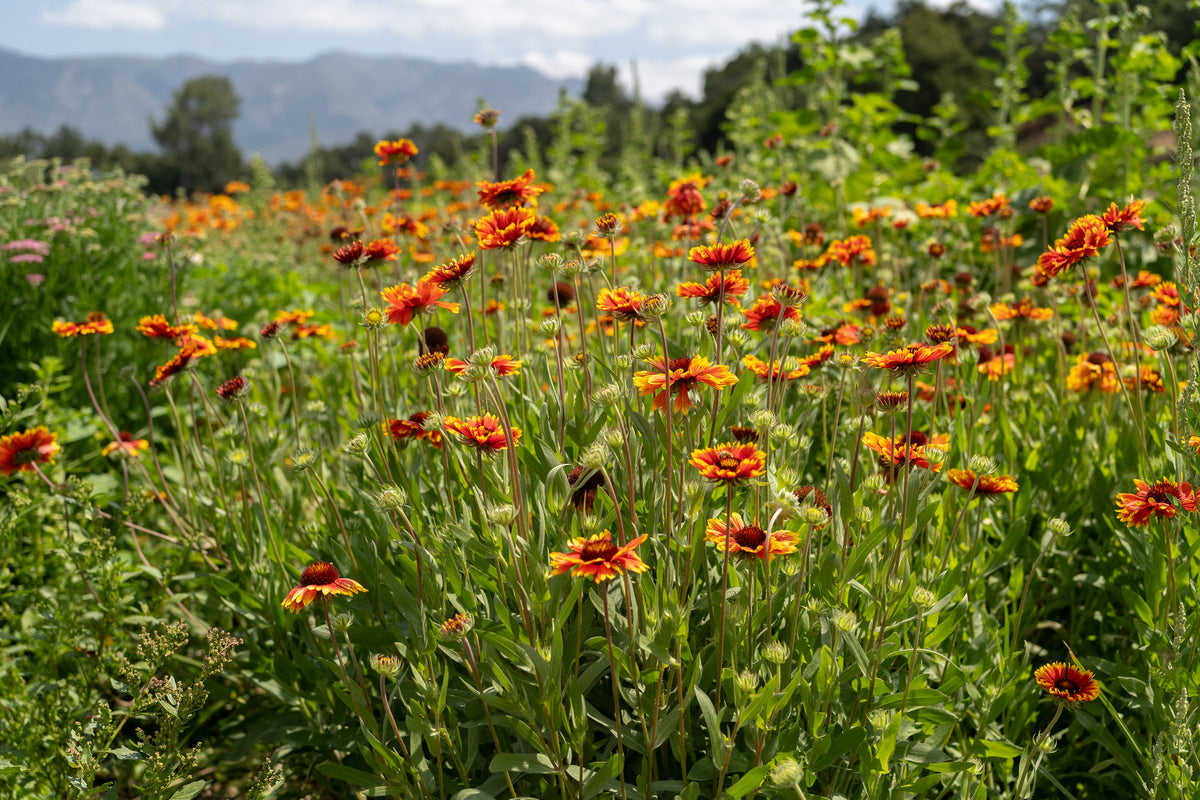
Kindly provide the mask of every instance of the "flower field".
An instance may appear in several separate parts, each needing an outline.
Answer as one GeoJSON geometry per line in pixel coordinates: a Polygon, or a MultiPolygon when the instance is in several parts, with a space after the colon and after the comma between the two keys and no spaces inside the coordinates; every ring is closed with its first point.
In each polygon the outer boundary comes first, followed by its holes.
{"type": "Polygon", "coordinates": [[[844,95],[847,53],[819,27],[803,33],[814,74],[746,93],[727,153],[630,153],[620,176],[599,169],[597,132],[564,115],[559,147],[495,163],[488,143],[456,166],[424,162],[414,142],[381,140],[360,174],[307,190],[277,190],[265,168],[221,194],[174,200],[144,196],[138,178],[56,163],[16,161],[0,170],[0,259],[7,312],[0,325],[0,796],[16,798],[370,797],[437,798],[1194,798],[1200,795],[1196,695],[1200,691],[1196,476],[1200,440],[1192,110],[1181,87],[1149,77],[1110,88],[1090,126],[1033,149],[1016,147],[1016,121],[997,101],[997,147],[977,169],[953,170],[954,135],[930,119],[921,130],[946,162],[899,146],[887,81],[844,95]],[[1164,160],[1141,133],[1174,127],[1175,147],[1164,160]]]}

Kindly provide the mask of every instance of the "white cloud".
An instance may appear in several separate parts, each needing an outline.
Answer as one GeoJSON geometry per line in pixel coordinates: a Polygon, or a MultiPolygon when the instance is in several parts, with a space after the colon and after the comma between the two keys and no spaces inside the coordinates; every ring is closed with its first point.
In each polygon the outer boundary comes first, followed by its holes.
{"type": "Polygon", "coordinates": [[[312,55],[313,40],[329,39],[328,50],[358,39],[369,52],[391,51],[414,56],[451,60],[467,59],[485,64],[525,64],[554,77],[581,76],[598,60],[617,65],[626,87],[632,87],[629,63],[636,58],[643,97],[654,102],[675,88],[697,96],[704,68],[721,62],[751,41],[774,43],[804,23],[805,2],[770,0],[551,0],[329,0],[71,0],[60,10],[44,12],[41,19],[54,25],[156,32],[179,39],[181,50],[188,47],[187,33],[200,25],[281,38],[304,36],[309,49],[295,54],[298,59],[312,55]]]}
{"type": "Polygon", "coordinates": [[[167,23],[165,14],[150,3],[133,0],[75,0],[60,10],[47,10],[41,16],[41,21],[54,25],[106,30],[116,29],[120,30],[153,31],[163,29],[167,23]]]}

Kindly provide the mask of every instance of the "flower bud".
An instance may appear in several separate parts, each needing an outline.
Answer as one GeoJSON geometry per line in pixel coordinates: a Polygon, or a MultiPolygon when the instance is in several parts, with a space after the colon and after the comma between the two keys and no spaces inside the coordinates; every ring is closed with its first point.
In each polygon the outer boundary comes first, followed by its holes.
{"type": "Polygon", "coordinates": [[[370,443],[370,436],[365,432],[360,432],[347,441],[343,446],[343,450],[350,455],[362,455],[366,453],[370,443]]]}
{"type": "Polygon", "coordinates": [[[400,672],[402,668],[401,663],[395,656],[383,654],[375,654],[371,656],[370,663],[373,670],[379,674],[383,675],[390,678],[395,678],[400,672]]]}

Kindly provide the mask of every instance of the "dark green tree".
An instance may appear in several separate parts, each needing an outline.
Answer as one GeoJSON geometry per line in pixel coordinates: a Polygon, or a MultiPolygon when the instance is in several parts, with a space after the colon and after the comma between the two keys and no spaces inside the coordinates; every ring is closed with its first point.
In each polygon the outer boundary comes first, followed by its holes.
{"type": "Polygon", "coordinates": [[[167,109],[165,119],[160,123],[151,122],[151,132],[177,178],[176,185],[187,190],[220,191],[227,182],[242,176],[245,172],[242,156],[234,141],[232,127],[239,114],[241,101],[228,78],[221,76],[202,76],[190,80],[174,93],[172,103],[167,109]]]}

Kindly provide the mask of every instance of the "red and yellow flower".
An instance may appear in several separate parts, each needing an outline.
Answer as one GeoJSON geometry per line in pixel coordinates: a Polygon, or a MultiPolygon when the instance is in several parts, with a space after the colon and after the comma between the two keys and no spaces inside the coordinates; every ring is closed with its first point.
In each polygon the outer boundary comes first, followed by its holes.
{"type": "Polygon", "coordinates": [[[374,151],[379,160],[379,165],[383,166],[389,163],[400,165],[418,153],[418,147],[409,139],[402,138],[394,141],[382,140],[376,143],[374,151]]]}
{"type": "Polygon", "coordinates": [[[749,354],[743,357],[743,364],[761,379],[779,381],[794,380],[809,374],[811,370],[808,364],[800,363],[793,369],[787,370],[783,361],[773,361],[770,365],[753,355],[749,354]]]}
{"type": "Polygon", "coordinates": [[[705,533],[706,541],[714,545],[722,552],[727,551],[732,555],[745,559],[757,559],[763,561],[779,556],[796,553],[799,537],[796,533],[784,530],[771,532],[768,543],[768,534],[758,526],[744,522],[740,515],[735,512],[729,515],[729,524],[720,519],[709,519],[705,533]]]}
{"type": "Polygon", "coordinates": [[[702,384],[710,386],[720,391],[737,383],[737,379],[726,366],[712,364],[705,356],[681,356],[666,363],[662,357],[654,357],[646,360],[654,369],[639,371],[633,375],[633,382],[640,395],[654,395],[652,409],[659,410],[665,408],[669,396],[674,396],[673,411],[686,414],[693,406],[688,392],[702,384]]]}
{"type": "Polygon", "coordinates": [[[688,463],[697,469],[701,476],[711,481],[734,485],[749,479],[761,476],[765,470],[766,454],[757,448],[754,443],[737,443],[731,442],[711,447],[694,449],[688,463]]]}
{"type": "Polygon", "coordinates": [[[968,492],[972,491],[977,496],[990,496],[1016,492],[1019,487],[1014,478],[1009,475],[978,475],[971,469],[949,469],[946,474],[948,480],[968,492]]]}
{"type": "MultiPolygon", "coordinates": [[[[443,421],[444,429],[460,443],[485,453],[495,453],[505,449],[509,446],[507,437],[498,417],[489,413],[465,418],[446,416],[443,421]]],[[[512,446],[518,446],[522,432],[518,427],[512,427],[512,446]]]]}
{"type": "Polygon", "coordinates": [[[90,312],[87,316],[85,321],[81,323],[68,322],[57,320],[52,323],[52,331],[65,339],[79,336],[113,334],[114,329],[112,323],[102,312],[90,312]]]}
{"type": "Polygon", "coordinates": [[[57,436],[43,425],[33,429],[18,432],[0,437],[0,474],[7,476],[15,472],[34,471],[34,464],[52,463],[60,448],[56,441],[57,436]]]}
{"type": "Polygon", "coordinates": [[[386,312],[388,322],[407,326],[416,314],[428,312],[434,306],[442,308],[454,313],[458,313],[459,303],[444,302],[439,299],[446,294],[446,290],[422,278],[414,288],[405,283],[385,289],[380,293],[388,305],[386,312]]]}
{"type": "Polygon", "coordinates": [[[302,572],[300,584],[292,589],[281,603],[284,608],[297,613],[319,598],[324,599],[338,595],[351,596],[356,593],[367,591],[362,585],[352,579],[342,577],[335,566],[327,562],[314,562],[302,572]]]}
{"type": "Polygon", "coordinates": [[[1079,669],[1061,662],[1052,662],[1036,669],[1034,673],[1035,682],[1052,696],[1068,703],[1090,702],[1098,698],[1100,693],[1100,687],[1091,671],[1079,669]]]}
{"type": "Polygon", "coordinates": [[[1054,246],[1039,256],[1036,268],[1038,275],[1048,280],[1088,258],[1098,255],[1099,251],[1111,243],[1111,235],[1104,221],[1097,215],[1087,215],[1076,220],[1064,236],[1055,241],[1054,246]]]}
{"type": "Polygon", "coordinates": [[[716,272],[709,276],[704,284],[693,282],[686,282],[678,284],[676,288],[676,296],[698,299],[702,304],[717,303],[724,289],[724,301],[729,304],[737,306],[740,297],[750,288],[750,281],[744,278],[740,270],[735,269],[723,272],[716,272]]]}
{"type": "Polygon", "coordinates": [[[886,353],[868,352],[863,357],[863,361],[870,366],[897,372],[908,372],[919,371],[933,362],[951,355],[954,351],[954,345],[948,341],[933,345],[918,343],[906,345],[904,348],[886,353]]]}
{"type": "Polygon", "coordinates": [[[495,210],[477,222],[474,229],[481,249],[508,249],[514,247],[522,237],[526,236],[537,221],[537,215],[533,210],[519,206],[513,206],[495,210]]]}
{"type": "Polygon", "coordinates": [[[443,436],[442,431],[437,429],[427,430],[424,423],[433,415],[431,411],[419,411],[403,419],[387,419],[383,424],[384,430],[393,438],[399,440],[427,440],[438,449],[442,448],[443,436]]]}
{"type": "Polygon", "coordinates": [[[741,239],[728,243],[719,243],[712,245],[699,245],[690,249],[688,255],[688,260],[705,268],[713,270],[723,270],[733,268],[737,268],[752,262],[755,258],[755,252],[753,247],[747,239],[741,239]]]}
{"type": "Polygon", "coordinates": [[[611,533],[606,530],[587,538],[576,538],[568,542],[569,553],[555,552],[550,555],[553,576],[569,572],[575,577],[589,578],[598,583],[609,580],[625,572],[640,573],[648,570],[648,565],[633,551],[648,538],[642,535],[619,547],[612,541],[611,533]]]}
{"type": "Polygon", "coordinates": [[[741,310],[747,321],[741,327],[746,330],[757,331],[767,330],[773,327],[781,313],[785,319],[799,321],[801,317],[799,310],[794,306],[785,306],[771,294],[764,294],[756,299],[752,305],[741,310]]]}
{"type": "Polygon", "coordinates": [[[533,185],[535,174],[533,169],[528,169],[523,175],[515,179],[496,182],[480,181],[476,184],[479,203],[490,209],[497,209],[518,206],[537,205],[537,197],[544,192],[543,188],[533,185]]]}
{"type": "Polygon", "coordinates": [[[130,457],[136,457],[141,452],[149,448],[149,442],[145,439],[136,439],[131,433],[124,431],[120,431],[118,439],[111,442],[104,447],[100,453],[104,456],[108,456],[113,453],[118,451],[123,455],[130,457]]]}
{"type": "Polygon", "coordinates": [[[643,316],[642,309],[646,299],[645,295],[626,287],[619,287],[613,290],[606,287],[601,289],[597,299],[597,308],[601,311],[611,315],[613,319],[626,322],[640,320],[643,316]]]}
{"type": "Polygon", "coordinates": [[[1115,501],[1118,512],[1118,519],[1133,527],[1148,526],[1151,518],[1168,519],[1177,515],[1180,510],[1191,512],[1196,511],[1196,499],[1194,490],[1188,482],[1178,483],[1163,477],[1152,485],[1138,479],[1134,481],[1138,491],[1134,493],[1119,493],[1115,501]]]}

